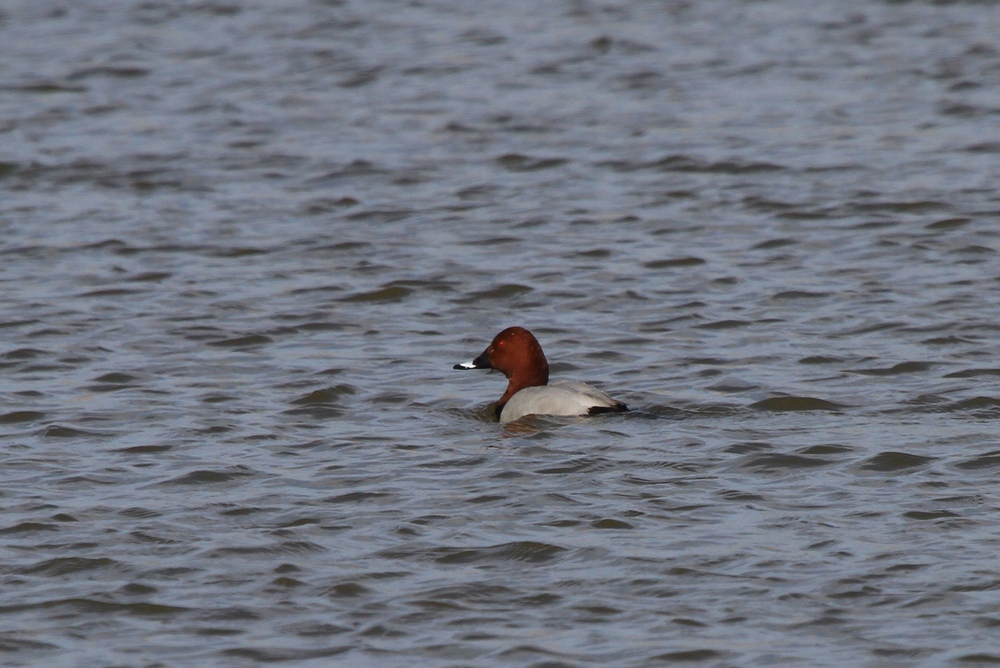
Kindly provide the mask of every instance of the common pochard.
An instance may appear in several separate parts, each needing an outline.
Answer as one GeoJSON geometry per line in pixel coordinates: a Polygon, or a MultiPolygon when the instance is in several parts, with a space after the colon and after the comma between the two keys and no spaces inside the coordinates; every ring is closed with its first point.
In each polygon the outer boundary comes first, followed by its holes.
{"type": "Polygon", "coordinates": [[[626,405],[597,389],[580,382],[564,381],[548,384],[549,368],[540,344],[531,332],[521,327],[510,327],[499,333],[483,353],[470,362],[455,364],[454,369],[497,369],[509,379],[507,390],[496,403],[496,412],[501,423],[507,423],[527,415],[583,416],[609,412],[623,412],[628,410],[626,405]]]}

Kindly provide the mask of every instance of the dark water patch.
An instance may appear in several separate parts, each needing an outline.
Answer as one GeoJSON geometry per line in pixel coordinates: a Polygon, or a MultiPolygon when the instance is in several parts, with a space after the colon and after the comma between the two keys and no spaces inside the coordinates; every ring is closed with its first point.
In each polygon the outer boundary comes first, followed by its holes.
{"type": "Polygon", "coordinates": [[[780,301],[789,300],[814,299],[824,298],[830,296],[830,293],[826,292],[816,292],[800,290],[786,290],[777,293],[771,296],[771,299],[780,301]]]}
{"type": "Polygon", "coordinates": [[[367,160],[358,159],[339,169],[332,170],[318,177],[315,177],[310,180],[313,185],[334,185],[338,182],[360,178],[368,178],[388,174],[386,170],[367,160]]]}
{"type": "Polygon", "coordinates": [[[110,392],[133,387],[140,377],[121,372],[112,372],[93,379],[92,384],[87,386],[87,390],[95,392],[110,392]]]}
{"type": "Polygon", "coordinates": [[[455,197],[460,200],[466,201],[479,200],[490,200],[497,196],[499,189],[497,186],[486,184],[479,184],[474,186],[464,187],[455,192],[455,197]]]}
{"type": "Polygon", "coordinates": [[[936,511],[908,511],[903,513],[903,517],[920,521],[934,520],[958,517],[960,516],[956,513],[945,510],[940,510],[936,511]]]}
{"type": "Polygon", "coordinates": [[[951,591],[962,592],[994,592],[1000,590],[1000,579],[990,577],[986,579],[977,578],[978,581],[968,584],[963,584],[955,585],[949,588],[951,591]]]}
{"type": "Polygon", "coordinates": [[[964,147],[960,150],[971,153],[1000,153],[1000,142],[994,141],[988,141],[984,142],[978,142],[964,147]]]}
{"type": "Polygon", "coordinates": [[[29,533],[33,533],[41,531],[58,531],[59,527],[55,525],[51,524],[35,522],[22,522],[18,524],[0,529],[0,535],[16,535],[29,533]]]}
{"type": "Polygon", "coordinates": [[[570,473],[589,472],[594,472],[608,469],[614,465],[610,460],[603,458],[598,458],[586,457],[569,461],[554,467],[549,467],[537,470],[535,473],[549,475],[561,475],[570,473]]]}
{"type": "Polygon", "coordinates": [[[131,251],[137,250],[124,241],[115,237],[111,237],[82,245],[81,248],[87,250],[94,250],[107,251],[112,253],[121,255],[131,251]]]}
{"type": "Polygon", "coordinates": [[[81,93],[88,92],[89,88],[85,86],[75,85],[70,85],[53,81],[35,81],[37,82],[26,83],[18,85],[0,85],[0,91],[14,92],[19,93],[42,94],[75,93],[81,93]]]}
{"type": "Polygon", "coordinates": [[[472,246],[491,247],[503,245],[518,245],[524,242],[522,238],[511,236],[488,236],[483,238],[471,240],[463,242],[463,245],[472,246]]]}
{"type": "Polygon", "coordinates": [[[343,217],[347,220],[357,222],[367,222],[373,224],[388,224],[403,220],[413,215],[414,212],[410,209],[390,209],[370,209],[348,214],[343,217]]]}
{"type": "Polygon", "coordinates": [[[127,278],[127,280],[134,282],[161,282],[173,276],[172,272],[158,271],[149,271],[147,272],[141,272],[127,278]]]}
{"type": "Polygon", "coordinates": [[[537,171],[562,166],[569,161],[564,158],[539,158],[514,153],[503,155],[496,159],[496,163],[508,171],[517,172],[537,171]]]}
{"type": "Polygon", "coordinates": [[[971,119],[991,114],[996,112],[988,107],[951,100],[944,100],[938,103],[937,108],[938,113],[944,116],[953,116],[971,119]]]}
{"type": "Polygon", "coordinates": [[[908,323],[900,321],[891,321],[889,322],[884,322],[867,325],[843,331],[833,332],[829,335],[832,338],[849,338],[906,327],[908,323]]]}
{"type": "Polygon", "coordinates": [[[313,391],[291,402],[294,405],[318,405],[335,404],[343,397],[356,394],[357,388],[347,384],[339,384],[326,388],[313,391]]]}
{"type": "Polygon", "coordinates": [[[958,663],[963,664],[986,665],[1000,665],[1000,653],[993,654],[984,652],[982,653],[975,653],[965,654],[955,657],[953,660],[958,663]]]}
{"type": "MultiPolygon", "coordinates": [[[[941,405],[951,402],[948,398],[934,394],[922,394],[902,402],[908,406],[912,406],[915,410],[923,412],[929,409],[940,408],[941,405]]],[[[893,412],[891,409],[886,412],[893,412]]]]}
{"type": "Polygon", "coordinates": [[[658,91],[663,89],[666,85],[666,81],[664,75],[660,72],[653,70],[643,70],[622,75],[615,78],[615,81],[622,90],[631,91],[658,91]]]}
{"type": "Polygon", "coordinates": [[[516,298],[527,294],[533,292],[533,288],[520,284],[502,284],[497,287],[472,293],[466,297],[453,300],[454,302],[463,304],[494,300],[507,300],[516,298]]]}
{"type": "Polygon", "coordinates": [[[925,200],[913,200],[911,201],[853,202],[846,207],[858,213],[920,214],[927,214],[948,208],[947,203],[925,200]]]}
{"type": "Polygon", "coordinates": [[[367,596],[373,593],[371,589],[357,582],[343,582],[332,586],[325,590],[323,594],[336,598],[345,598],[349,599],[367,596]]]}
{"type": "Polygon", "coordinates": [[[360,204],[359,200],[352,197],[341,197],[337,198],[317,198],[310,200],[301,206],[300,210],[303,215],[310,216],[316,216],[328,214],[340,209],[352,207],[360,204]]]}
{"type": "MultiPolygon", "coordinates": [[[[937,346],[944,345],[952,345],[971,344],[978,343],[974,340],[966,337],[952,335],[948,336],[940,337],[935,337],[923,340],[919,343],[926,345],[933,345],[937,346]]],[[[1000,370],[996,370],[998,375],[1000,375],[1000,370]]],[[[963,372],[955,372],[959,374],[963,372]]]]}
{"type": "Polygon", "coordinates": [[[322,502],[326,504],[353,504],[366,502],[376,500],[383,500],[393,495],[383,492],[350,492],[339,495],[322,499],[322,502]]]}
{"type": "Polygon", "coordinates": [[[425,596],[429,599],[448,602],[477,603],[475,602],[508,600],[513,602],[519,598],[519,592],[507,586],[478,581],[472,583],[451,585],[438,588],[426,592],[425,596]]]}
{"type": "Polygon", "coordinates": [[[650,170],[663,172],[712,173],[734,175],[740,175],[783,171],[784,167],[776,164],[760,161],[746,161],[739,159],[712,161],[681,154],[671,154],[657,160],[647,162],[637,161],[605,161],[597,163],[597,166],[608,168],[614,171],[627,172],[650,170]]]}
{"type": "Polygon", "coordinates": [[[587,250],[575,251],[564,256],[568,258],[597,259],[605,259],[611,257],[613,251],[603,248],[596,248],[587,250]]]}
{"type": "Polygon", "coordinates": [[[798,360],[799,364],[813,365],[824,364],[843,363],[845,360],[841,358],[827,355],[816,355],[802,358],[798,360]]]}
{"type": "Polygon", "coordinates": [[[79,438],[88,438],[101,436],[100,433],[54,424],[45,427],[40,433],[43,437],[52,438],[68,439],[79,438]]]}
{"type": "Polygon", "coordinates": [[[177,336],[180,336],[189,341],[201,342],[214,340],[219,341],[221,336],[224,334],[223,330],[217,327],[209,325],[190,325],[170,330],[166,333],[177,336]]]}
{"type": "Polygon", "coordinates": [[[829,465],[833,462],[819,458],[793,454],[775,453],[767,453],[748,457],[738,465],[740,469],[764,472],[784,472],[797,469],[810,469],[829,465]]]}
{"type": "Polygon", "coordinates": [[[750,405],[749,408],[758,410],[779,412],[794,411],[843,411],[850,406],[814,397],[802,396],[784,396],[768,398],[750,405]]]}
{"type": "Polygon", "coordinates": [[[3,354],[2,358],[8,360],[24,360],[35,359],[41,356],[43,356],[51,354],[47,351],[31,348],[19,348],[3,354]]]}
{"type": "Polygon", "coordinates": [[[508,495],[481,495],[467,500],[467,503],[472,504],[490,504],[509,500],[508,495]]]}
{"type": "Polygon", "coordinates": [[[321,285],[310,285],[309,287],[299,288],[290,291],[290,294],[295,296],[319,293],[339,293],[345,290],[344,286],[337,284],[325,284],[321,285]]]}
{"type": "Polygon", "coordinates": [[[344,408],[330,404],[318,403],[316,404],[307,404],[297,408],[290,409],[283,411],[283,414],[295,416],[306,416],[315,420],[331,420],[339,418],[344,415],[344,408]]]}
{"type": "Polygon", "coordinates": [[[210,550],[205,556],[209,558],[227,558],[235,556],[276,555],[280,556],[289,555],[309,554],[325,552],[327,548],[308,541],[288,541],[276,544],[226,547],[210,550]]]}
{"type": "Polygon", "coordinates": [[[14,173],[19,167],[19,163],[13,162],[4,161],[0,161],[0,180],[14,173]]]}
{"type": "Polygon", "coordinates": [[[960,261],[964,264],[977,264],[987,259],[986,256],[990,256],[996,254],[996,250],[990,247],[977,244],[972,244],[964,246],[953,251],[955,253],[970,256],[980,256],[973,258],[965,258],[960,261]]]}
{"type": "Polygon", "coordinates": [[[92,290],[74,295],[75,298],[113,297],[122,297],[143,294],[147,291],[127,288],[108,288],[104,289],[92,290]]]}
{"type": "Polygon", "coordinates": [[[777,238],[758,243],[751,247],[752,250],[771,250],[797,244],[797,240],[790,238],[777,238]]]}
{"type": "Polygon", "coordinates": [[[394,280],[385,287],[400,287],[408,289],[415,292],[428,293],[446,293],[454,291],[455,281],[444,277],[435,277],[426,279],[414,279],[394,280]]]}
{"type": "Polygon", "coordinates": [[[705,260],[701,258],[692,256],[660,260],[644,262],[642,266],[648,269],[654,269],[677,268],[697,266],[705,264],[705,260]]]}
{"type": "Polygon", "coordinates": [[[200,399],[203,403],[210,404],[218,404],[240,400],[238,395],[225,394],[221,393],[213,393],[202,397],[200,399]]]}
{"type": "Polygon", "coordinates": [[[684,650],[663,653],[650,657],[650,660],[657,663],[699,663],[707,661],[716,661],[724,659],[729,653],[711,649],[704,648],[700,649],[684,650]]]}
{"type": "Polygon", "coordinates": [[[885,451],[866,460],[859,466],[863,470],[882,472],[892,472],[901,471],[923,467],[937,459],[936,457],[930,457],[915,455],[903,452],[885,451]]]}
{"type": "Polygon", "coordinates": [[[724,490],[716,493],[716,496],[728,502],[741,503],[759,502],[765,500],[763,496],[755,493],[747,492],[740,490],[724,490]]]}
{"type": "Polygon", "coordinates": [[[450,458],[439,461],[428,462],[417,465],[419,469],[441,469],[464,468],[469,468],[476,467],[488,461],[485,457],[474,456],[472,457],[450,458]]]}
{"type": "MultiPolygon", "coordinates": [[[[564,668],[566,664],[552,657],[564,656],[562,653],[533,644],[519,644],[497,653],[498,657],[502,659],[505,665],[525,665],[534,668],[539,666],[557,668],[564,668]],[[527,661],[532,660],[540,657],[547,658],[528,664],[527,661]]],[[[540,604],[536,602],[535,606],[525,606],[528,607],[536,607],[540,604]]]]}
{"type": "Polygon", "coordinates": [[[0,606],[0,613],[6,613],[29,610],[57,610],[66,609],[75,615],[84,614],[92,614],[100,616],[115,614],[142,617],[156,617],[186,613],[189,609],[185,607],[145,602],[124,603],[81,597],[73,597],[30,604],[0,606]]]}
{"type": "Polygon", "coordinates": [[[150,544],[161,546],[176,545],[180,544],[182,541],[168,539],[158,535],[154,535],[143,531],[133,531],[128,534],[131,542],[150,544]]]}
{"type": "Polygon", "coordinates": [[[710,330],[726,330],[745,327],[755,324],[753,322],[744,320],[732,319],[725,319],[697,325],[695,327],[699,329],[710,330]]]}
{"type": "MultiPolygon", "coordinates": [[[[357,255],[362,256],[371,255],[371,251],[374,247],[372,243],[364,241],[344,241],[326,245],[314,246],[310,244],[310,248],[320,251],[342,254],[352,257],[357,255]]],[[[321,289],[343,289],[339,284],[326,285],[322,288],[305,288],[302,290],[321,289]]]]}
{"type": "Polygon", "coordinates": [[[109,66],[105,65],[79,69],[71,73],[67,76],[67,80],[71,81],[96,77],[103,77],[127,79],[144,77],[150,74],[150,70],[146,68],[131,66],[109,66]]]}
{"type": "MultiPolygon", "coordinates": [[[[33,374],[46,374],[52,372],[67,371],[73,368],[74,364],[34,364],[32,365],[24,366],[16,370],[16,373],[29,376],[33,374]]],[[[53,332],[49,331],[41,335],[46,336],[60,336],[64,334],[63,332],[53,332]]]]}
{"type": "Polygon", "coordinates": [[[286,626],[284,630],[297,636],[306,638],[313,637],[321,637],[338,635],[352,631],[350,627],[321,622],[304,622],[300,623],[296,623],[286,626]]]}
{"type": "Polygon", "coordinates": [[[825,207],[803,207],[800,209],[793,209],[774,214],[776,218],[784,220],[799,221],[806,221],[827,220],[833,218],[839,218],[838,213],[825,207]]]}
{"type": "Polygon", "coordinates": [[[1000,368],[977,368],[975,369],[968,369],[950,373],[943,376],[946,378],[972,378],[984,376],[1000,376],[1000,368]]]}
{"type": "Polygon", "coordinates": [[[266,512],[266,509],[254,506],[238,506],[228,508],[219,512],[220,515],[226,517],[240,517],[256,515],[266,512]]]}
{"type": "Polygon", "coordinates": [[[349,89],[363,87],[375,83],[384,69],[380,66],[376,66],[360,69],[354,72],[349,76],[340,80],[337,84],[339,87],[349,89]]]}
{"type": "Polygon", "coordinates": [[[199,179],[184,169],[169,167],[152,169],[124,170],[117,164],[106,164],[86,159],[78,159],[64,164],[48,164],[34,163],[18,170],[15,177],[28,187],[39,185],[58,187],[89,185],[100,189],[127,191],[143,194],[155,191],[182,192],[210,191],[206,181],[199,179]]]}
{"type": "Polygon", "coordinates": [[[112,570],[121,572],[128,571],[123,564],[113,559],[107,558],[60,557],[51,559],[20,569],[19,572],[26,575],[60,576],[98,570],[112,570]]]}
{"type": "Polygon", "coordinates": [[[210,485],[230,482],[257,475],[257,472],[247,467],[240,466],[229,470],[224,471],[210,470],[196,470],[166,481],[160,484],[175,485],[210,485]]]}
{"type": "Polygon", "coordinates": [[[827,455],[831,455],[848,454],[854,452],[856,449],[849,446],[831,444],[827,445],[820,445],[810,446],[801,450],[799,454],[820,456],[827,455]]]}
{"type": "Polygon", "coordinates": [[[971,458],[955,464],[955,467],[964,470],[971,470],[990,469],[1000,467],[1000,450],[994,450],[971,458]]]}
{"type": "MultiPolygon", "coordinates": [[[[9,245],[5,248],[0,249],[0,256],[9,256],[15,259],[36,259],[38,260],[54,258],[58,253],[50,246],[38,245],[33,245],[17,246],[9,245]]],[[[0,323],[0,327],[18,326],[23,322],[15,320],[10,322],[4,322],[0,323]]],[[[30,324],[38,320],[31,320],[22,324],[30,324]]]]}
{"type": "Polygon", "coordinates": [[[0,424],[15,424],[38,421],[45,418],[46,413],[37,411],[21,410],[23,411],[14,411],[0,415],[0,424]]]}
{"type": "Polygon", "coordinates": [[[216,637],[235,636],[242,635],[245,631],[237,629],[210,627],[211,626],[199,628],[194,630],[194,633],[199,636],[216,637]]]}
{"type": "Polygon", "coordinates": [[[145,518],[158,517],[162,514],[158,511],[147,508],[137,506],[124,509],[118,512],[123,516],[133,518],[145,518]]]}
{"type": "Polygon", "coordinates": [[[972,398],[956,401],[942,406],[941,410],[948,412],[956,412],[967,411],[984,413],[988,415],[995,415],[1000,413],[1000,399],[987,396],[978,396],[972,398]]]}
{"type": "Polygon", "coordinates": [[[911,361],[899,363],[891,367],[883,368],[861,369],[848,369],[847,372],[871,376],[888,376],[912,373],[917,373],[930,370],[935,364],[929,362],[911,361]]]}
{"type": "Polygon", "coordinates": [[[488,546],[470,548],[446,547],[419,549],[395,549],[382,552],[380,556],[390,559],[401,559],[406,561],[419,560],[427,560],[446,565],[457,564],[500,563],[515,562],[537,564],[551,562],[567,551],[566,548],[550,544],[531,541],[519,541],[488,546]]]}
{"type": "Polygon", "coordinates": [[[269,648],[233,648],[220,651],[221,656],[237,658],[243,661],[261,663],[290,663],[307,661],[315,659],[326,659],[348,653],[355,648],[354,644],[311,649],[269,648]]]}
{"type": "MultiPolygon", "coordinates": [[[[389,405],[406,403],[412,400],[412,396],[408,394],[399,392],[382,392],[371,396],[371,402],[378,404],[389,404],[389,405]]],[[[421,406],[424,404],[417,402],[413,404],[417,406],[421,406]]]]}
{"type": "Polygon", "coordinates": [[[159,454],[168,452],[175,447],[172,445],[143,445],[141,446],[132,446],[118,449],[116,452],[131,454],[159,454]]]}
{"type": "Polygon", "coordinates": [[[236,247],[217,247],[208,249],[207,255],[210,257],[227,258],[233,258],[237,259],[267,254],[273,251],[269,248],[265,248],[248,246],[238,246],[236,247]]]}
{"type": "Polygon", "coordinates": [[[296,325],[295,328],[298,331],[312,332],[325,331],[344,331],[349,329],[352,327],[346,323],[330,322],[307,322],[296,325]]]}
{"type": "Polygon", "coordinates": [[[9,653],[30,652],[59,649],[58,645],[42,641],[11,637],[9,637],[14,634],[6,633],[0,633],[0,653],[9,653]]]}
{"type": "MultiPolygon", "coordinates": [[[[241,606],[233,606],[215,609],[202,610],[198,612],[198,617],[204,620],[233,622],[253,622],[261,619],[261,614],[257,611],[241,606]]],[[[165,573],[158,573],[162,577],[175,577],[187,574],[184,569],[178,568],[174,568],[165,573]]]]}
{"type": "Polygon", "coordinates": [[[390,284],[375,290],[357,293],[344,297],[340,301],[348,303],[391,303],[400,302],[404,300],[412,294],[414,290],[398,285],[390,284]]]}
{"type": "Polygon", "coordinates": [[[662,404],[652,404],[639,408],[634,408],[626,415],[627,419],[649,419],[653,420],[660,419],[678,420],[699,419],[711,419],[731,417],[737,416],[745,412],[745,408],[741,406],[725,404],[690,406],[685,407],[662,404]]]}
{"type": "Polygon", "coordinates": [[[273,341],[270,337],[259,334],[252,334],[244,336],[213,341],[208,342],[208,345],[216,347],[235,348],[243,348],[269,344],[273,341]]]}
{"type": "Polygon", "coordinates": [[[947,218],[930,223],[925,225],[925,229],[939,231],[957,229],[965,226],[971,222],[971,218],[957,217],[947,218]]]}

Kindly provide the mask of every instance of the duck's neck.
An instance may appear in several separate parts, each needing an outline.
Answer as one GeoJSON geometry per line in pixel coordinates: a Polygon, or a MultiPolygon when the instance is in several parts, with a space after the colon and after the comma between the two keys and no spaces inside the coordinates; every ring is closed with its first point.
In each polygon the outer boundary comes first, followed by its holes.
{"type": "Polygon", "coordinates": [[[518,373],[510,376],[508,386],[505,392],[496,404],[496,410],[498,417],[503,409],[503,408],[513,395],[525,387],[543,386],[547,385],[548,379],[548,367],[547,363],[529,372],[518,373]]]}

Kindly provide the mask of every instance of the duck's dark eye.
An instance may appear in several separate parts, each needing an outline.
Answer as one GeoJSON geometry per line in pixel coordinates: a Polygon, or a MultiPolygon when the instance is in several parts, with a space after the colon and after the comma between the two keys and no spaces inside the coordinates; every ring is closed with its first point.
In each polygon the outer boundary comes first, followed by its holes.
{"type": "Polygon", "coordinates": [[[497,342],[497,346],[499,347],[503,347],[505,343],[502,339],[501,341],[497,342]]]}

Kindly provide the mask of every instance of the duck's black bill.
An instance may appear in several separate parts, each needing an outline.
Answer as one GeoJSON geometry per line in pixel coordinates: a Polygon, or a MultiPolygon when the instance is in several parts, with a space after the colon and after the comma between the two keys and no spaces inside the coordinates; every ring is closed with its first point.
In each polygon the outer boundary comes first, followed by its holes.
{"type": "Polygon", "coordinates": [[[493,369],[487,357],[486,352],[485,352],[470,362],[466,362],[454,365],[453,369],[457,370],[478,369],[493,369]]]}

